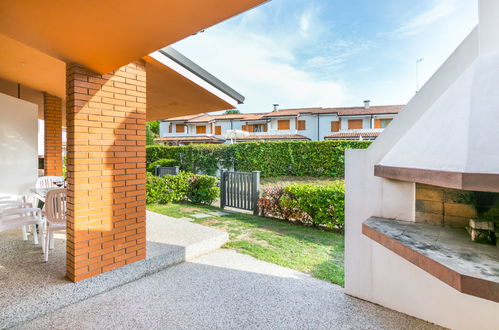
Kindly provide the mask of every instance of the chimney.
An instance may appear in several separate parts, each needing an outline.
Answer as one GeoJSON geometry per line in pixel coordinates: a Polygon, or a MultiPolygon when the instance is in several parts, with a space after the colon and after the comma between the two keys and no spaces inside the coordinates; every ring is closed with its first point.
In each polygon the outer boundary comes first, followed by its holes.
{"type": "Polygon", "coordinates": [[[369,109],[370,107],[370,102],[372,101],[368,100],[364,100],[364,107],[365,109],[369,109]]]}
{"type": "Polygon", "coordinates": [[[272,111],[277,111],[278,110],[279,104],[273,104],[274,110],[272,111]]]}

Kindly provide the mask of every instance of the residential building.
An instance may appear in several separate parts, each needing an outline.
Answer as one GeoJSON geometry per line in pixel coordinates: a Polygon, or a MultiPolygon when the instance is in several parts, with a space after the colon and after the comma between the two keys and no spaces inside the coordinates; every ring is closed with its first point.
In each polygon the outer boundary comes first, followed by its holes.
{"type": "Polygon", "coordinates": [[[364,106],[360,107],[340,108],[315,108],[285,109],[264,113],[215,115],[203,114],[171,118],[160,121],[160,137],[156,141],[169,145],[183,145],[191,143],[229,143],[230,139],[225,137],[226,132],[232,130],[240,130],[248,132],[246,136],[236,139],[237,142],[258,141],[312,141],[335,140],[374,140],[389,124],[403,108],[403,105],[381,106],[370,106],[369,101],[365,101],[364,106]]]}

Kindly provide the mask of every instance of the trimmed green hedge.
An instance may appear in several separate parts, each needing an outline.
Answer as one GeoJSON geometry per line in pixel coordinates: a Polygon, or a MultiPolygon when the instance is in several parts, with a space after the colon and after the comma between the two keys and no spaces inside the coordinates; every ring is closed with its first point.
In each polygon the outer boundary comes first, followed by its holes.
{"type": "Polygon", "coordinates": [[[240,171],[261,171],[261,177],[290,176],[321,176],[344,177],[344,153],[346,149],[365,149],[370,145],[370,141],[293,141],[291,142],[254,142],[223,145],[193,145],[178,147],[152,146],[147,148],[147,163],[149,164],[159,159],[167,158],[177,160],[181,170],[214,175],[218,168],[233,169],[240,171]]]}
{"type": "Polygon", "coordinates": [[[191,145],[187,146],[174,147],[160,146],[148,146],[147,149],[146,160],[148,165],[159,159],[171,159],[176,160],[181,170],[196,173],[201,173],[209,175],[214,175],[219,167],[230,168],[232,165],[233,158],[231,149],[227,147],[229,145],[191,145]]]}
{"type": "Polygon", "coordinates": [[[147,172],[154,174],[155,172],[155,167],[158,165],[162,167],[172,167],[177,166],[178,162],[177,160],[171,159],[160,159],[148,164],[147,168],[147,172]]]}
{"type": "Polygon", "coordinates": [[[260,213],[265,216],[275,217],[290,221],[297,221],[315,226],[324,227],[342,232],[344,228],[344,185],[341,181],[323,186],[298,184],[291,185],[284,187],[270,187],[264,190],[262,196],[259,200],[259,205],[260,213]]]}
{"type": "Polygon", "coordinates": [[[189,201],[196,204],[211,204],[219,195],[218,181],[215,177],[204,175],[199,175],[180,171],[179,175],[168,175],[160,177],[147,173],[146,182],[146,200],[147,204],[157,203],[162,204],[166,204],[172,202],[189,201]]]}

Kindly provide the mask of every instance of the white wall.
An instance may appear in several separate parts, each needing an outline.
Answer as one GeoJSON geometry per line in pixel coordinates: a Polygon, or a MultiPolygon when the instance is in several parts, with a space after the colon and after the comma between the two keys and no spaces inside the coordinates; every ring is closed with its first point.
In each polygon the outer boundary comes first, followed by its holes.
{"type": "Polygon", "coordinates": [[[345,287],[346,293],[443,326],[455,329],[496,329],[499,324],[499,304],[486,300],[462,294],[434,277],[361,234],[361,223],[371,216],[379,216],[410,221],[414,220],[414,209],[415,191],[414,184],[379,178],[373,175],[374,167],[405,133],[436,101],[442,94],[470,65],[478,54],[478,33],[475,29],[388,127],[367,150],[346,150],[346,185],[345,272],[345,287]]]}
{"type": "Polygon", "coordinates": [[[24,194],[28,193],[30,188],[34,187],[38,175],[37,171],[38,165],[38,105],[25,101],[0,93],[0,193],[7,194],[24,194]]]}

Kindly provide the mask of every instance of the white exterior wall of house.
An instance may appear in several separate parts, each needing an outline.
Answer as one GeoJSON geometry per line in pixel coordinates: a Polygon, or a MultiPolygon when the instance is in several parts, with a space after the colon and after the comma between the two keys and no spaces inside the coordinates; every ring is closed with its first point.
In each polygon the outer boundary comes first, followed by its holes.
{"type": "MultiPolygon", "coordinates": [[[[340,132],[353,132],[348,127],[348,120],[363,119],[363,126],[362,130],[353,130],[356,131],[368,131],[373,129],[375,119],[392,118],[397,116],[393,114],[378,115],[342,116],[340,117],[336,114],[301,114],[297,116],[272,117],[267,119],[255,120],[243,120],[239,119],[227,120],[215,120],[213,127],[217,126],[221,126],[221,135],[215,135],[215,132],[211,132],[211,124],[199,123],[183,123],[187,125],[184,133],[175,133],[175,126],[173,126],[172,134],[168,132],[170,121],[164,121],[160,122],[160,137],[183,137],[201,135],[214,135],[219,138],[223,138],[223,134],[230,129],[241,130],[246,123],[250,124],[268,124],[267,132],[252,132],[249,134],[258,135],[301,135],[306,137],[313,141],[324,141],[326,136],[333,134],[331,130],[331,122],[336,121],[341,121],[341,127],[340,132]],[[289,120],[290,124],[290,129],[286,130],[278,130],[278,120],[289,120]],[[296,126],[296,119],[301,120],[305,120],[305,130],[298,130],[296,126]],[[196,133],[196,126],[206,126],[206,133],[196,133]]],[[[174,125],[183,122],[173,122],[174,125]]]]}
{"type": "Polygon", "coordinates": [[[283,117],[273,118],[269,121],[267,134],[278,135],[285,135],[298,134],[298,133],[296,125],[296,116],[290,116],[288,117],[283,117]],[[289,130],[279,130],[278,127],[278,122],[281,120],[289,120],[290,124],[289,126],[289,130]]]}
{"type": "Polygon", "coordinates": [[[0,175],[1,181],[0,190],[0,194],[26,194],[33,185],[38,176],[38,107],[36,104],[29,102],[4,94],[0,93],[0,175]]]}
{"type": "Polygon", "coordinates": [[[323,141],[325,136],[331,134],[331,122],[339,120],[338,116],[334,114],[319,114],[321,115],[313,114],[304,114],[299,116],[299,120],[306,120],[306,130],[301,130],[297,131],[297,134],[305,136],[314,141],[323,141]]]}
{"type": "MultiPolygon", "coordinates": [[[[418,93],[379,138],[367,150],[346,150],[346,180],[345,285],[346,293],[443,326],[455,329],[496,329],[499,322],[499,304],[491,301],[463,294],[377,243],[362,234],[362,223],[371,216],[413,221],[415,216],[415,184],[380,178],[373,175],[374,167],[419,118],[428,110],[457,77],[467,69],[478,54],[479,45],[478,30],[475,29],[418,93]]],[[[493,0],[486,0],[481,2],[491,4],[493,0]]],[[[499,33],[499,22],[494,30],[499,33]]]]}

